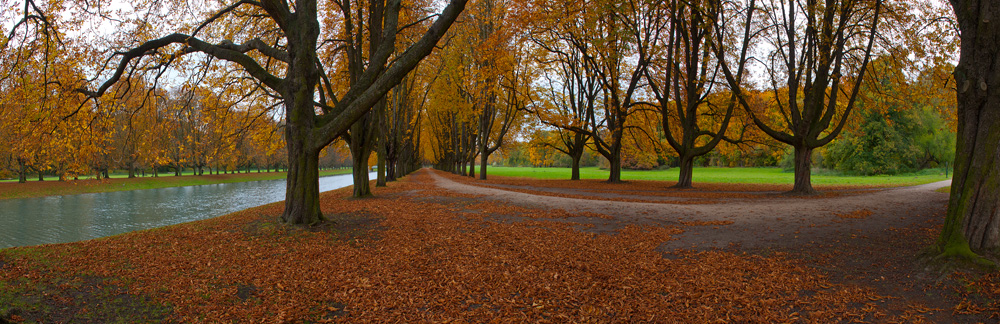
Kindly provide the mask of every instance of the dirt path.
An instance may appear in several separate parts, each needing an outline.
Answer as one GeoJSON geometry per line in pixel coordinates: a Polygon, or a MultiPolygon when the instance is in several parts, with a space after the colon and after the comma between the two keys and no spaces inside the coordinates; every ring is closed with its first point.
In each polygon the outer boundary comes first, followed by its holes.
{"type": "MultiPolygon", "coordinates": [[[[710,248],[726,248],[734,244],[745,248],[790,247],[819,242],[837,241],[857,235],[864,235],[889,229],[910,227],[932,221],[945,211],[948,195],[933,190],[950,185],[950,180],[916,186],[886,189],[864,194],[822,198],[769,197],[757,199],[726,199],[714,204],[678,204],[629,202],[544,196],[460,183],[439,175],[435,171],[423,170],[430,173],[439,187],[466,194],[482,195],[486,198],[528,207],[548,209],[563,209],[570,212],[590,212],[613,216],[612,220],[596,218],[584,221],[595,225],[590,231],[610,232],[629,224],[653,224],[684,226],[685,233],[665,245],[666,251],[678,248],[700,250],[710,248]],[[686,226],[692,224],[710,224],[706,226],[686,226]]],[[[623,192],[616,196],[628,195],[623,192]]]]}

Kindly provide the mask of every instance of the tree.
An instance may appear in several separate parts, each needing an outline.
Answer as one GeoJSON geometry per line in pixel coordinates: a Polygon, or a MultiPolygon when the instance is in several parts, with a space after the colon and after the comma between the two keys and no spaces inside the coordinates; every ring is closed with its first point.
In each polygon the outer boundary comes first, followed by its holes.
{"type": "Polygon", "coordinates": [[[595,67],[600,80],[603,103],[603,115],[598,117],[595,111],[589,111],[590,128],[595,131],[589,134],[597,151],[609,161],[609,175],[608,182],[614,183],[621,182],[621,155],[627,120],[636,105],[634,98],[640,86],[640,81],[649,63],[649,59],[647,51],[651,40],[656,37],[654,27],[659,18],[648,13],[648,5],[656,2],[628,1],[619,3],[613,1],[603,6],[606,10],[591,11],[591,14],[597,14],[592,42],[588,44],[576,44],[584,53],[583,57],[585,62],[595,67]]]}
{"type": "Polygon", "coordinates": [[[33,18],[27,18],[16,24],[8,38],[0,37],[0,67],[4,68],[0,76],[0,127],[5,139],[15,139],[12,143],[6,144],[3,150],[15,164],[14,168],[20,182],[26,182],[28,172],[32,170],[37,174],[39,180],[44,180],[44,173],[54,169],[60,170],[79,169],[97,154],[72,154],[74,150],[86,150],[90,153],[102,149],[89,135],[95,134],[87,130],[89,119],[94,117],[91,105],[84,103],[69,90],[81,85],[82,75],[80,71],[79,48],[61,42],[58,30],[45,19],[37,28],[46,31],[44,37],[31,38],[30,31],[18,29],[26,22],[41,19],[32,11],[33,18]],[[81,118],[71,119],[64,118],[68,110],[79,107],[81,118]]]}
{"type": "MultiPolygon", "coordinates": [[[[329,77],[317,53],[321,46],[337,46],[337,37],[331,33],[326,34],[330,42],[320,40],[325,24],[320,23],[318,0],[298,0],[292,3],[275,0],[242,0],[218,10],[186,32],[178,32],[150,40],[115,55],[121,58],[111,77],[95,90],[83,89],[78,90],[90,97],[99,97],[128,72],[134,71],[129,66],[147,56],[157,56],[155,68],[189,53],[200,53],[238,65],[256,83],[282,100],[285,114],[285,132],[289,161],[285,207],[281,220],[295,224],[313,224],[323,220],[319,202],[318,169],[318,154],[325,146],[344,133],[373,106],[429,53],[464,8],[466,0],[451,0],[421,39],[393,59],[401,1],[392,0],[366,8],[383,8],[374,15],[383,15],[380,38],[372,45],[366,66],[356,66],[361,72],[355,75],[346,92],[336,93],[330,80],[340,80],[329,77]],[[211,35],[212,27],[224,30],[245,18],[273,28],[265,35],[248,35],[243,39],[225,39],[226,32],[211,35]],[[264,38],[279,40],[272,43],[265,43],[264,38]],[[210,34],[203,40],[202,31],[210,34]]],[[[350,18],[355,9],[350,0],[325,3],[325,7],[337,6],[341,11],[338,23],[343,24],[346,36],[350,36],[355,21],[350,18]]],[[[347,59],[351,64],[366,63],[357,59],[347,59]]]]}
{"type": "MultiPolygon", "coordinates": [[[[744,34],[741,51],[745,51],[756,34],[763,33],[772,49],[766,59],[765,67],[780,117],[776,122],[755,113],[749,104],[743,82],[727,62],[726,46],[720,42],[712,42],[713,50],[720,61],[724,74],[740,103],[753,119],[755,125],[771,137],[794,148],[795,184],[789,194],[808,195],[816,193],[811,184],[811,158],[813,149],[826,145],[835,139],[843,129],[854,106],[871,54],[882,9],[882,0],[871,1],[830,0],[820,4],[817,0],[800,1],[773,1],[760,10],[755,10],[752,3],[744,12],[747,24],[755,23],[765,27],[762,31],[744,34]],[[754,18],[757,11],[763,12],[759,19],[754,18]]],[[[714,22],[717,35],[715,39],[728,39],[722,32],[729,21],[724,17],[714,22]]]]}
{"type": "Polygon", "coordinates": [[[480,166],[479,179],[487,180],[488,157],[503,145],[505,137],[516,121],[525,101],[522,95],[529,80],[528,73],[519,39],[514,36],[515,32],[508,14],[508,4],[502,1],[485,0],[479,2],[475,12],[479,44],[475,51],[476,60],[475,64],[478,71],[477,88],[473,95],[478,116],[477,141],[477,151],[480,158],[480,166]],[[502,101],[497,98],[502,97],[502,101]]]}
{"type": "MultiPolygon", "coordinates": [[[[657,1],[622,1],[610,0],[597,2],[577,1],[562,2],[542,1],[532,6],[555,14],[534,20],[545,22],[540,28],[545,35],[544,42],[551,42],[552,48],[547,50],[554,53],[563,52],[558,46],[563,43],[578,51],[586,74],[595,76],[598,83],[599,94],[597,98],[599,109],[588,109],[584,118],[587,128],[574,127],[566,129],[589,136],[597,152],[609,161],[609,182],[621,182],[621,155],[628,116],[636,109],[635,97],[640,87],[643,74],[649,63],[648,50],[651,40],[657,36],[654,26],[661,19],[648,10],[657,1]]],[[[564,124],[557,127],[569,127],[564,124]]]]}
{"type": "Polygon", "coordinates": [[[990,23],[1000,21],[1000,5],[988,0],[951,0],[959,28],[961,42],[959,62],[954,73],[957,90],[958,137],[956,147],[954,175],[944,227],[938,240],[937,247],[940,257],[953,257],[968,258],[983,263],[989,263],[975,253],[996,252],[1000,245],[1000,165],[997,154],[1000,143],[1000,93],[997,89],[1000,84],[1000,30],[990,23]]]}
{"type": "Polygon", "coordinates": [[[581,47],[573,46],[580,43],[575,35],[576,25],[569,22],[565,24],[575,27],[565,27],[554,17],[546,16],[564,12],[574,15],[582,12],[582,8],[572,6],[575,2],[565,2],[566,8],[562,10],[537,10],[541,17],[532,18],[533,23],[529,30],[531,41],[540,48],[539,54],[534,56],[542,66],[542,75],[547,82],[543,89],[536,91],[540,95],[529,97],[534,101],[529,110],[543,123],[558,129],[559,145],[552,147],[571,157],[571,180],[580,180],[580,161],[594,130],[590,129],[589,117],[595,110],[601,90],[599,77],[594,66],[583,60],[584,52],[581,47]]]}
{"type": "Polygon", "coordinates": [[[859,95],[856,111],[841,137],[827,146],[823,158],[823,165],[828,168],[867,175],[901,173],[952,162],[954,152],[954,132],[946,123],[947,117],[941,115],[954,113],[954,94],[945,87],[953,83],[949,78],[936,75],[940,67],[933,66],[922,71],[917,79],[909,80],[904,74],[904,65],[913,63],[899,60],[891,56],[882,56],[873,61],[859,95]]]}
{"type": "MultiPolygon", "coordinates": [[[[721,108],[708,98],[717,84],[718,62],[711,54],[709,43],[712,37],[713,27],[710,22],[718,20],[723,8],[719,2],[703,1],[673,1],[653,8],[666,17],[666,35],[654,38],[652,46],[661,52],[651,54],[651,68],[644,73],[653,94],[659,104],[658,109],[662,118],[661,126],[668,144],[678,153],[679,177],[674,188],[692,188],[694,158],[710,152],[724,139],[737,105],[733,98],[721,108]],[[703,128],[701,123],[711,118],[708,128],[703,128]],[[672,130],[677,127],[679,135],[672,130]]],[[[747,48],[742,47],[735,79],[741,81],[747,48]]],[[[745,35],[751,31],[748,23],[745,27],[745,35]]]]}

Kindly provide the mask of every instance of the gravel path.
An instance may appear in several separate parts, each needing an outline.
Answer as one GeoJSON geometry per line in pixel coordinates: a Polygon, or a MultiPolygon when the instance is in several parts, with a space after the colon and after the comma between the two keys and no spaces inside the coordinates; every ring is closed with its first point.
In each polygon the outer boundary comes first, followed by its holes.
{"type": "MultiPolygon", "coordinates": [[[[570,212],[591,212],[614,216],[613,220],[594,218],[572,221],[593,224],[589,231],[611,232],[630,224],[657,224],[683,227],[685,232],[663,247],[669,250],[680,248],[700,250],[710,248],[725,248],[735,244],[745,248],[787,247],[829,240],[840,240],[856,235],[865,235],[891,228],[899,228],[927,222],[941,221],[947,204],[948,194],[933,191],[951,184],[949,180],[916,186],[884,189],[870,193],[824,198],[767,197],[757,199],[741,199],[723,200],[715,204],[680,204],[629,202],[544,196],[460,183],[441,176],[434,171],[426,169],[420,172],[429,172],[439,187],[459,193],[481,195],[485,198],[528,207],[548,209],[563,209],[570,212]],[[687,226],[693,222],[719,222],[732,221],[731,225],[687,226]],[[865,215],[861,218],[840,217],[836,214],[850,214],[858,211],[871,211],[853,215],[865,215]]],[[[627,195],[626,191],[615,196],[627,195]]]]}

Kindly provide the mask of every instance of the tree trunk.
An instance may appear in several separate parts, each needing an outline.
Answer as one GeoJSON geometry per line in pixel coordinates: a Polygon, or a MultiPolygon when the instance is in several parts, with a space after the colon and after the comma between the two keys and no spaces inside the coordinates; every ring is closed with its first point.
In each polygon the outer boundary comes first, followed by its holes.
{"type": "Polygon", "coordinates": [[[352,172],[354,181],[353,190],[353,197],[358,198],[371,196],[372,194],[370,189],[368,161],[372,152],[372,141],[365,138],[365,126],[364,126],[367,117],[359,120],[351,127],[351,143],[349,146],[352,156],[352,172]]]}
{"type": "Polygon", "coordinates": [[[961,40],[961,55],[954,73],[957,89],[957,99],[958,127],[953,180],[945,222],[938,244],[939,251],[943,257],[964,257],[983,263],[989,263],[974,253],[996,253],[1000,247],[1000,158],[997,154],[1000,143],[1000,91],[996,91],[1000,83],[1000,29],[988,23],[1000,21],[1000,6],[991,1],[983,0],[951,0],[958,20],[961,40]]]}
{"type": "Polygon", "coordinates": [[[387,181],[396,181],[397,179],[396,175],[397,169],[397,165],[398,161],[394,160],[392,161],[387,161],[386,166],[387,167],[386,174],[387,181]]]}
{"type": "Polygon", "coordinates": [[[376,187],[386,187],[386,169],[385,148],[383,144],[379,144],[379,151],[377,154],[377,176],[376,187]]]}
{"type": "MultiPolygon", "coordinates": [[[[287,144],[290,168],[287,175],[285,209],[281,218],[283,222],[294,224],[313,224],[324,221],[319,202],[318,167],[318,151],[308,150],[302,140],[289,140],[287,144]]],[[[292,131],[286,131],[291,135],[292,131]]]]}
{"type": "Polygon", "coordinates": [[[38,180],[39,181],[44,181],[44,176],[43,172],[39,170],[38,172],[37,170],[38,180]]]}
{"type": "Polygon", "coordinates": [[[614,153],[609,160],[609,168],[610,174],[607,182],[612,183],[618,183],[622,182],[621,179],[621,158],[620,153],[614,153]]]}
{"type": "Polygon", "coordinates": [[[684,189],[688,189],[693,188],[693,162],[694,158],[693,156],[681,155],[679,159],[679,177],[677,183],[672,187],[675,188],[684,189]]]}
{"type": "Polygon", "coordinates": [[[794,184],[793,189],[786,194],[795,195],[813,195],[818,194],[811,185],[811,157],[813,149],[805,145],[798,145],[794,147],[794,184]]]}
{"type": "Polygon", "coordinates": [[[578,152],[580,153],[575,153],[571,156],[572,160],[571,173],[571,180],[580,180],[580,162],[582,155],[582,151],[578,152]]]}
{"type": "Polygon", "coordinates": [[[479,179],[483,180],[487,180],[487,167],[489,155],[487,152],[482,152],[480,156],[480,170],[479,179]]]}
{"type": "Polygon", "coordinates": [[[19,183],[26,183],[27,174],[27,169],[26,164],[20,161],[19,162],[19,183]]]}
{"type": "Polygon", "coordinates": [[[364,157],[352,159],[353,163],[353,189],[353,197],[359,198],[364,197],[371,196],[370,183],[367,161],[370,155],[370,151],[366,152],[358,152],[364,157]]]}
{"type": "Polygon", "coordinates": [[[475,157],[473,157],[469,162],[469,172],[468,176],[472,178],[475,178],[476,176],[475,165],[475,157]]]}
{"type": "Polygon", "coordinates": [[[128,179],[129,178],[135,178],[136,176],[135,168],[134,165],[129,165],[128,171],[129,171],[128,179]]]}

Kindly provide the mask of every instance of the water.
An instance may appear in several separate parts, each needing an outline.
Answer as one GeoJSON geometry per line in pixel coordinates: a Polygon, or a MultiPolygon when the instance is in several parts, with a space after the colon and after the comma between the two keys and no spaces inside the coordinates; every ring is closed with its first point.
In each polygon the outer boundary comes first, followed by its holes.
{"type": "MultiPolygon", "coordinates": [[[[285,200],[285,180],[258,181],[115,192],[0,200],[0,249],[8,247],[79,241],[214,217],[257,206],[285,200]]],[[[349,174],[319,178],[321,192],[353,185],[353,177],[349,174]]]]}

